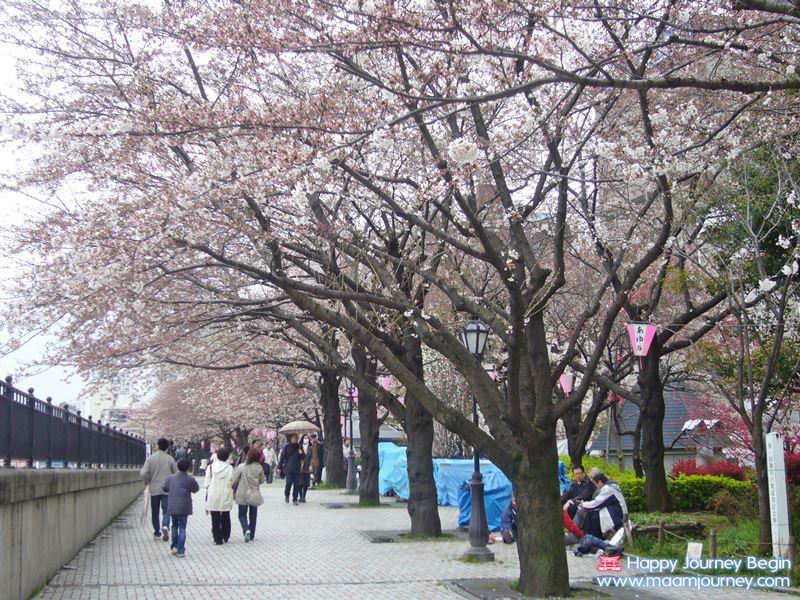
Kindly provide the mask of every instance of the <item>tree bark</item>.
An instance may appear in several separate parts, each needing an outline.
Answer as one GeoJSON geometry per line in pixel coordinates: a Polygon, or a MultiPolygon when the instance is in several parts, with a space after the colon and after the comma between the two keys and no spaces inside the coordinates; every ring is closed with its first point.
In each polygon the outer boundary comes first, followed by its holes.
{"type": "MultiPolygon", "coordinates": [[[[361,467],[359,485],[359,505],[376,505],[380,503],[379,486],[379,461],[378,450],[379,428],[376,399],[370,391],[359,389],[358,403],[361,467]]],[[[360,345],[354,345],[351,352],[357,371],[370,381],[374,383],[376,379],[376,362],[368,356],[365,350],[360,345]]]]}
{"type": "Polygon", "coordinates": [[[569,575],[563,539],[562,511],[558,483],[558,468],[557,447],[554,426],[546,429],[536,429],[530,439],[516,480],[515,491],[518,513],[518,552],[520,564],[520,584],[522,594],[533,597],[565,597],[569,595],[569,575]]]}
{"type": "Polygon", "coordinates": [[[766,448],[764,437],[763,427],[758,421],[754,421],[751,433],[754,453],[759,516],[759,551],[763,554],[770,554],[772,547],[771,520],[766,448]]]}
{"type": "MultiPolygon", "coordinates": [[[[586,452],[586,448],[593,433],[598,418],[605,406],[609,390],[602,385],[593,391],[592,403],[579,427],[578,432],[573,439],[570,435],[566,420],[562,420],[567,430],[568,450],[573,469],[577,466],[583,467],[582,461],[586,452]]],[[[576,407],[580,412],[580,406],[576,407]]]]}
{"type": "Polygon", "coordinates": [[[645,489],[647,510],[653,512],[672,512],[672,501],[668,490],[664,462],[665,450],[663,436],[663,425],[665,410],[663,386],[659,370],[659,349],[655,339],[648,355],[643,357],[639,379],[641,394],[640,418],[641,432],[641,458],[645,476],[645,489]]]}
{"type": "Polygon", "coordinates": [[[342,458],[342,439],[338,391],[339,383],[339,376],[333,372],[322,372],[320,376],[320,403],[322,410],[325,457],[324,461],[326,474],[326,482],[332,488],[344,488],[346,481],[346,474],[342,458]]]}
{"type": "MultiPolygon", "coordinates": [[[[405,430],[407,438],[407,463],[410,491],[408,510],[411,521],[411,536],[441,536],[441,524],[438,512],[438,498],[433,474],[432,451],[434,429],[432,416],[412,394],[407,394],[405,400],[406,411],[405,430]]],[[[421,345],[418,338],[407,337],[405,341],[406,351],[406,364],[420,380],[424,378],[421,345]]]]}

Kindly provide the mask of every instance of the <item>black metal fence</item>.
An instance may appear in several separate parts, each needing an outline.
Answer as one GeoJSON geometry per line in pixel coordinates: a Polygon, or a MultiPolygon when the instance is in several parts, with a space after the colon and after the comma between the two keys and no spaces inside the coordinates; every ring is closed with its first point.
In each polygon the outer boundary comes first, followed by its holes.
{"type": "Polygon", "coordinates": [[[27,393],[14,387],[10,376],[0,383],[0,456],[5,467],[20,466],[48,468],[129,468],[142,466],[146,456],[144,440],[105,424],[81,417],[80,411],[73,413],[65,408],[53,405],[51,397],[44,400],[36,399],[31,388],[27,393]]]}

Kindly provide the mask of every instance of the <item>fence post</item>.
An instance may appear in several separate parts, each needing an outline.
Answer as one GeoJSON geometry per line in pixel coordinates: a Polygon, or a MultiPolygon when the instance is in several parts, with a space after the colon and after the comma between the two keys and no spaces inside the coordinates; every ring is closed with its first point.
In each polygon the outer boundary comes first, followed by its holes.
{"type": "Polygon", "coordinates": [[[659,546],[663,546],[665,542],[665,526],[663,520],[659,522],[658,529],[658,535],[657,542],[659,546]]]}
{"type": "Polygon", "coordinates": [[[68,470],[71,456],[71,450],[69,442],[69,430],[70,424],[69,419],[70,417],[69,412],[64,404],[61,405],[62,411],[63,437],[64,442],[63,445],[63,457],[62,457],[64,468],[68,470]]]}
{"type": "MultiPolygon", "coordinates": [[[[93,418],[90,414],[88,417],[89,424],[88,463],[88,468],[93,469],[93,461],[94,457],[93,450],[94,427],[93,418]]],[[[100,420],[98,419],[97,425],[99,430],[101,426],[100,420]]]]}
{"type": "Polygon", "coordinates": [[[77,468],[80,469],[82,468],[82,429],[83,431],[82,423],[81,410],[76,410],[77,420],[78,432],[77,439],[77,468]]]}
{"type": "Polygon", "coordinates": [[[6,386],[3,391],[6,402],[6,420],[7,424],[6,455],[4,458],[4,468],[11,468],[12,450],[12,425],[13,401],[13,379],[10,375],[5,378],[6,386]]]}
{"type": "Polygon", "coordinates": [[[112,468],[112,450],[113,450],[112,446],[114,441],[113,430],[111,425],[109,421],[106,426],[107,429],[106,434],[106,440],[107,440],[105,452],[106,468],[112,468]]]}
{"type": "Polygon", "coordinates": [[[53,414],[52,397],[46,397],[47,406],[46,409],[48,428],[48,439],[47,454],[46,469],[52,469],[53,447],[53,420],[54,422],[53,414]]]}
{"type": "Polygon", "coordinates": [[[29,441],[26,464],[28,468],[32,468],[33,466],[34,445],[35,425],[34,421],[35,419],[35,405],[34,388],[30,387],[28,390],[28,397],[25,404],[29,414],[29,420],[28,435],[29,441]]]}
{"type": "Polygon", "coordinates": [[[710,528],[709,550],[709,554],[710,558],[717,558],[717,532],[715,528],[710,528]]]}

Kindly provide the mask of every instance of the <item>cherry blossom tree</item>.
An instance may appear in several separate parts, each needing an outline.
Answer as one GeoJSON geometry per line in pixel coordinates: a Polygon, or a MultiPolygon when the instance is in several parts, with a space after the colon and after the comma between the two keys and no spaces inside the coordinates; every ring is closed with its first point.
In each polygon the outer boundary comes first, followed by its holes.
{"type": "MultiPolygon", "coordinates": [[[[190,340],[194,320],[216,325],[215,308],[238,309],[243,335],[252,317],[281,319],[336,357],[332,344],[308,326],[311,320],[345,333],[403,386],[410,462],[422,466],[412,479],[412,531],[437,533],[440,528],[428,463],[433,432],[431,416],[492,459],[514,482],[519,506],[521,587],[530,596],[566,595],[569,586],[557,492],[556,426],[562,415],[583,401],[621,315],[647,317],[653,302],[636,302],[636,294],[662,293],[661,271],[676,262],[670,249],[693,240],[692,202],[718,169],[764,132],[787,139],[796,131],[791,91],[799,88],[792,13],[775,17],[751,2],[730,10],[698,1],[594,3],[546,2],[533,7],[501,2],[245,2],[228,6],[190,2],[160,6],[111,1],[54,7],[12,0],[4,8],[3,39],[23,49],[23,94],[3,100],[4,110],[18,115],[7,135],[38,145],[36,162],[13,185],[71,197],[19,236],[36,298],[8,317],[22,328],[62,322],[69,352],[140,359],[165,339],[190,340]],[[477,398],[488,432],[431,390],[424,377],[422,346],[457,369],[477,398]],[[456,330],[467,314],[489,324],[491,362],[505,365],[506,395],[460,343],[456,330]],[[579,262],[597,274],[597,281],[569,323],[562,358],[550,360],[553,314],[584,274],[579,262]],[[569,398],[553,400],[555,381],[585,348],[584,376],[569,398]],[[138,331],[136,352],[116,333],[138,331]]],[[[703,327],[673,320],[655,349],[692,343],[703,327]]],[[[343,360],[337,366],[389,407],[397,400],[343,360]]],[[[256,352],[225,328],[215,346],[228,357],[256,352]]],[[[659,487],[656,430],[651,431],[655,453],[645,458],[651,497],[659,487]]],[[[641,388],[659,390],[656,355],[644,365],[641,388]]],[[[658,423],[658,398],[643,405],[658,423]]]]}

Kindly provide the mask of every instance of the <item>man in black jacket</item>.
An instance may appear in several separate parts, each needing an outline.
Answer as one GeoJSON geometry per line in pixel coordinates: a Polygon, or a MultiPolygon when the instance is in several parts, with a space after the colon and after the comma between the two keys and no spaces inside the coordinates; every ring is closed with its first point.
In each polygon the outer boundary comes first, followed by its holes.
{"type": "Polygon", "coordinates": [[[285,503],[289,502],[290,491],[291,492],[293,504],[298,506],[298,495],[300,491],[301,483],[301,467],[305,454],[298,442],[298,434],[290,434],[289,439],[289,443],[282,449],[278,464],[278,470],[280,475],[285,475],[286,479],[285,490],[285,503]]]}
{"type": "Polygon", "coordinates": [[[576,466],[573,470],[573,475],[574,479],[571,485],[561,496],[561,502],[570,517],[574,519],[576,513],[578,509],[578,502],[582,500],[590,500],[595,492],[595,487],[585,475],[582,467],[576,466]]]}

